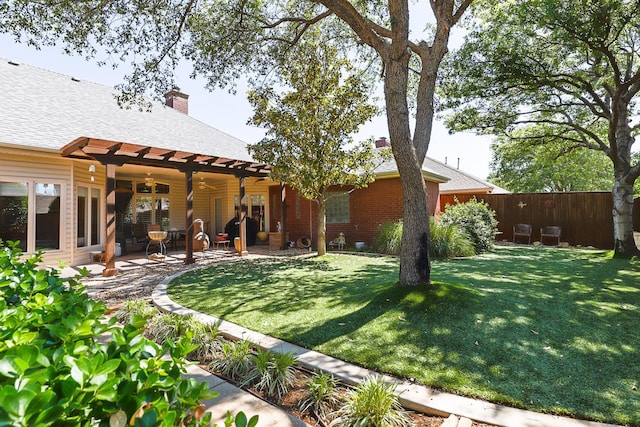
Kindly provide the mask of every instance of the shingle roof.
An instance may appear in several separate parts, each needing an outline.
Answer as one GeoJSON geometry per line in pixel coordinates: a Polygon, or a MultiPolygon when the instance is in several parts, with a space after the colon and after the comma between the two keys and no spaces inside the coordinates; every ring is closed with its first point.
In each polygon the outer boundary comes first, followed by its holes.
{"type": "Polygon", "coordinates": [[[427,157],[424,163],[431,169],[440,174],[449,178],[449,181],[440,185],[440,193],[471,192],[507,193],[509,192],[491,183],[487,182],[468,173],[427,157]]]}
{"type": "Polygon", "coordinates": [[[158,103],[154,104],[151,112],[141,112],[135,106],[130,109],[121,109],[116,102],[114,89],[98,84],[74,79],[68,76],[27,65],[14,63],[0,57],[0,89],[5,103],[0,111],[0,144],[34,149],[59,151],[62,147],[80,137],[84,137],[142,145],[247,161],[253,161],[246,148],[246,143],[182,113],[158,103]]]}
{"type": "MultiPolygon", "coordinates": [[[[396,176],[398,173],[398,169],[396,163],[394,159],[383,162],[375,168],[374,172],[377,177],[392,176],[396,176]]],[[[449,178],[440,174],[429,166],[426,160],[424,161],[422,170],[425,178],[433,182],[442,183],[446,182],[449,178]]]]}
{"type": "MultiPolygon", "coordinates": [[[[440,193],[467,192],[480,192],[503,193],[508,191],[487,182],[467,173],[449,166],[436,160],[426,157],[422,169],[426,178],[439,183],[440,193]]],[[[399,173],[394,159],[383,163],[375,169],[376,175],[390,175],[399,173]]]]}

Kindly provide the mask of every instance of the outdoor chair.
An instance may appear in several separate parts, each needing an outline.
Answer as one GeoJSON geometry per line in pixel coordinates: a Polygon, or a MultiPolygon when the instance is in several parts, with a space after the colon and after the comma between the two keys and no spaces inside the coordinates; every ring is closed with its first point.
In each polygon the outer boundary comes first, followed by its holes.
{"type": "Polygon", "coordinates": [[[513,243],[516,243],[516,238],[519,237],[526,237],[528,240],[528,244],[531,244],[532,225],[528,224],[515,224],[513,227],[513,243]]]}
{"type": "Polygon", "coordinates": [[[141,223],[132,223],[131,226],[131,242],[132,244],[137,243],[141,239],[146,239],[147,235],[145,228],[145,224],[141,223]]]}
{"type": "Polygon", "coordinates": [[[540,239],[542,244],[544,244],[544,238],[553,238],[557,240],[556,245],[560,246],[561,227],[557,226],[545,226],[540,229],[540,239]]]}

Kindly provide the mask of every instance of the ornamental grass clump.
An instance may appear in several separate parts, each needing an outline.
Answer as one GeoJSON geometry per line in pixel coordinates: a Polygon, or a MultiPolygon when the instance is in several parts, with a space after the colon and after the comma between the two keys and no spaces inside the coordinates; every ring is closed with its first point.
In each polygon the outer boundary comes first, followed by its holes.
{"type": "Polygon", "coordinates": [[[401,406],[395,393],[395,386],[385,383],[381,377],[369,377],[347,394],[344,404],[336,413],[336,417],[329,426],[342,427],[409,427],[411,422],[406,412],[401,406]]]}
{"type": "Polygon", "coordinates": [[[135,316],[138,316],[146,320],[150,319],[158,314],[158,310],[149,304],[146,300],[140,299],[128,300],[114,313],[114,317],[122,324],[131,324],[135,316]]]}
{"type": "Polygon", "coordinates": [[[466,230],[457,224],[452,223],[448,224],[431,220],[430,231],[430,246],[429,248],[431,257],[441,259],[447,259],[461,257],[469,257],[475,255],[475,249],[472,241],[466,230]]]}
{"type": "Polygon", "coordinates": [[[302,413],[311,413],[320,421],[326,425],[329,420],[331,414],[336,411],[340,403],[338,382],[336,378],[329,373],[321,373],[315,372],[307,383],[307,395],[299,402],[299,408],[302,413]]]}
{"type": "Polygon", "coordinates": [[[249,341],[243,340],[241,341],[223,341],[221,347],[221,352],[216,359],[213,360],[210,365],[211,369],[225,376],[237,381],[244,379],[251,370],[253,366],[254,362],[251,351],[252,347],[249,341]]]}
{"type": "Polygon", "coordinates": [[[195,319],[191,316],[186,316],[170,313],[160,314],[154,317],[148,322],[146,332],[147,337],[160,344],[162,344],[168,340],[175,340],[185,335],[190,331],[194,330],[195,319]]]}
{"type": "MultiPolygon", "coordinates": [[[[430,256],[434,258],[447,259],[457,257],[468,257],[476,254],[473,241],[471,237],[461,225],[450,222],[436,222],[432,220],[430,222],[430,247],[429,245],[430,256]]],[[[401,248],[401,239],[403,231],[403,222],[400,220],[396,222],[386,223],[380,226],[377,234],[374,239],[373,247],[376,252],[392,255],[399,255],[401,248]]]]}
{"type": "Polygon", "coordinates": [[[400,255],[401,241],[403,229],[403,221],[400,220],[396,222],[391,222],[380,225],[380,226],[372,244],[373,248],[376,252],[391,255],[400,255]]]}
{"type": "Polygon", "coordinates": [[[188,316],[170,313],[171,314],[160,314],[152,318],[147,324],[146,334],[151,339],[161,344],[169,340],[176,340],[185,335],[195,347],[186,357],[190,360],[197,360],[205,363],[213,360],[220,351],[221,347],[219,336],[219,323],[206,324],[197,320],[191,316],[188,316]]]}
{"type": "Polygon", "coordinates": [[[193,336],[191,340],[192,344],[198,346],[186,356],[191,360],[196,360],[205,363],[213,361],[221,352],[221,348],[222,344],[219,329],[220,322],[212,323],[194,322],[193,336]]]}
{"type": "Polygon", "coordinates": [[[267,350],[258,349],[257,353],[253,357],[253,367],[248,373],[243,385],[253,385],[256,391],[263,392],[269,397],[273,397],[280,399],[285,395],[293,385],[295,381],[295,366],[297,362],[297,356],[291,352],[283,353],[278,353],[267,350]]]}

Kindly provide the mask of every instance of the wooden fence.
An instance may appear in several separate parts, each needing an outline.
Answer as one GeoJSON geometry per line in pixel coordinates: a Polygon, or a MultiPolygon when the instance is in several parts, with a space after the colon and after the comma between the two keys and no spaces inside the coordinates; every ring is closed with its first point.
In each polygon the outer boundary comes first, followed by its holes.
{"type": "Polygon", "coordinates": [[[613,204],[611,192],[564,192],[562,193],[524,193],[502,194],[476,194],[440,195],[440,208],[446,210],[446,204],[455,204],[455,198],[460,202],[465,202],[475,196],[477,200],[484,200],[496,213],[496,217],[499,222],[498,229],[502,234],[495,237],[497,241],[503,240],[512,241],[514,224],[523,223],[533,225],[532,242],[540,239],[540,228],[544,226],[558,226],[562,227],[561,242],[567,242],[571,245],[591,246],[603,249],[612,249],[614,244],[612,212],[613,204]]]}

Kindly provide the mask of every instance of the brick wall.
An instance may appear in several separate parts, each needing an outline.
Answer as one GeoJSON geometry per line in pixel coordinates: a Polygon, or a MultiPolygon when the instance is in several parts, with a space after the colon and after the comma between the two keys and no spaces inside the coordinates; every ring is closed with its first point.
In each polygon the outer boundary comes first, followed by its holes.
{"type": "MultiPolygon", "coordinates": [[[[350,224],[327,224],[327,242],[334,239],[341,231],[345,234],[348,244],[358,241],[363,241],[368,246],[372,243],[379,226],[384,223],[396,221],[403,217],[403,207],[401,183],[399,178],[391,178],[374,181],[366,188],[353,191],[350,195],[350,224]]],[[[318,211],[316,203],[300,197],[296,191],[287,186],[287,230],[289,234],[289,240],[294,241],[303,236],[310,236],[314,247],[317,240],[317,217],[318,211]]],[[[427,182],[429,209],[431,214],[439,211],[439,198],[438,183],[427,182]]],[[[277,221],[281,221],[281,213],[280,204],[271,207],[271,230],[275,232],[277,221]]],[[[271,186],[269,192],[269,201],[280,200],[279,195],[280,189],[276,186],[271,186]]]]}

